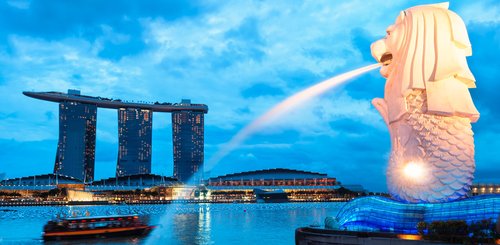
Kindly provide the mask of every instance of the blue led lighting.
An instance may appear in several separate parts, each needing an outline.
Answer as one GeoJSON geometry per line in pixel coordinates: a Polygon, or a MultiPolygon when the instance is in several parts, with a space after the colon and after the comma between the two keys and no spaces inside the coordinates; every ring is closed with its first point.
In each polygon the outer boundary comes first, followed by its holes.
{"type": "Polygon", "coordinates": [[[495,222],[500,214],[500,195],[483,195],[444,203],[427,203],[417,204],[403,203],[384,197],[367,197],[357,198],[347,203],[341,208],[337,214],[336,219],[341,229],[350,230],[380,231],[404,233],[417,233],[416,227],[418,222],[424,221],[429,223],[433,221],[464,220],[468,223],[489,219],[495,222]]]}

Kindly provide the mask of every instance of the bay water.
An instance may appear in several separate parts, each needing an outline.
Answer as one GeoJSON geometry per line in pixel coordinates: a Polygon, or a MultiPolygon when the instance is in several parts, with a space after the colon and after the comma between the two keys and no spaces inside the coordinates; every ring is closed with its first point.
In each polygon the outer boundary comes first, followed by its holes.
{"type": "Polygon", "coordinates": [[[80,213],[82,215],[88,211],[92,216],[122,214],[137,214],[148,223],[152,225],[166,223],[166,226],[159,225],[156,231],[145,237],[132,237],[83,240],[66,242],[62,241],[51,242],[48,244],[177,244],[181,245],[202,244],[294,244],[294,233],[296,228],[313,225],[323,225],[325,217],[334,215],[343,203],[326,203],[294,203],[256,204],[177,204],[155,205],[114,205],[92,206],[35,206],[13,207],[0,207],[0,244],[39,244],[44,242],[41,238],[44,225],[58,214],[80,213]],[[163,218],[172,219],[167,222],[162,222],[163,218]],[[172,215],[164,215],[167,209],[172,215]]]}

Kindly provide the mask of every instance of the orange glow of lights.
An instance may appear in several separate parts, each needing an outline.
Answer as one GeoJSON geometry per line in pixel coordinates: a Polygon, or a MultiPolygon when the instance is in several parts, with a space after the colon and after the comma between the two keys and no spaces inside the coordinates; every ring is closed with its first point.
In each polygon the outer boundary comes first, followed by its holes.
{"type": "Polygon", "coordinates": [[[403,171],[404,175],[408,178],[416,180],[421,179],[424,177],[425,169],[422,163],[418,162],[409,162],[404,166],[403,171]]]}
{"type": "Polygon", "coordinates": [[[400,239],[407,240],[422,240],[422,236],[421,235],[409,234],[399,234],[396,236],[400,239]]]}

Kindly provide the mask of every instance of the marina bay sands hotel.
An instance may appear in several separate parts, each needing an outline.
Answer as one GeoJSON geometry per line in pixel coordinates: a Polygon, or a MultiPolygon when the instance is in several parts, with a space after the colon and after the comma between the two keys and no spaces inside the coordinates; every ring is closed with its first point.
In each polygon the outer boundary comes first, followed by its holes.
{"type": "Polygon", "coordinates": [[[173,151],[174,165],[174,177],[181,181],[186,181],[194,177],[195,182],[201,180],[204,156],[204,116],[208,111],[208,107],[203,104],[193,104],[188,100],[183,100],[179,103],[146,103],[126,102],[119,99],[112,99],[82,95],[80,91],[69,89],[67,94],[58,92],[23,92],[24,95],[34,98],[59,103],[59,137],[54,169],[54,173],[71,176],[86,182],[92,182],[94,178],[97,108],[118,109],[118,129],[119,141],[116,177],[139,174],[151,174],[152,138],[152,128],[153,112],[168,112],[172,114],[173,151]]]}

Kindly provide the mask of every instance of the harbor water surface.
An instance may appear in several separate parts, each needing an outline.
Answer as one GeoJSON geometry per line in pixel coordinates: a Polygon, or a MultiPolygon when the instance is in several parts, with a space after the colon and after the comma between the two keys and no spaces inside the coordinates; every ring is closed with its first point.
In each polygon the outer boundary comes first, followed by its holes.
{"type": "MultiPolygon", "coordinates": [[[[0,244],[42,244],[41,235],[44,224],[58,214],[64,214],[79,213],[83,215],[87,210],[91,215],[130,214],[138,214],[149,223],[158,225],[157,230],[146,237],[132,238],[97,239],[78,241],[77,244],[294,244],[294,230],[299,227],[314,225],[322,225],[325,217],[335,214],[343,203],[279,203],[275,204],[179,204],[157,205],[117,205],[95,206],[48,206],[0,207],[0,244]]],[[[49,244],[69,244],[69,242],[58,241],[49,244]]]]}

